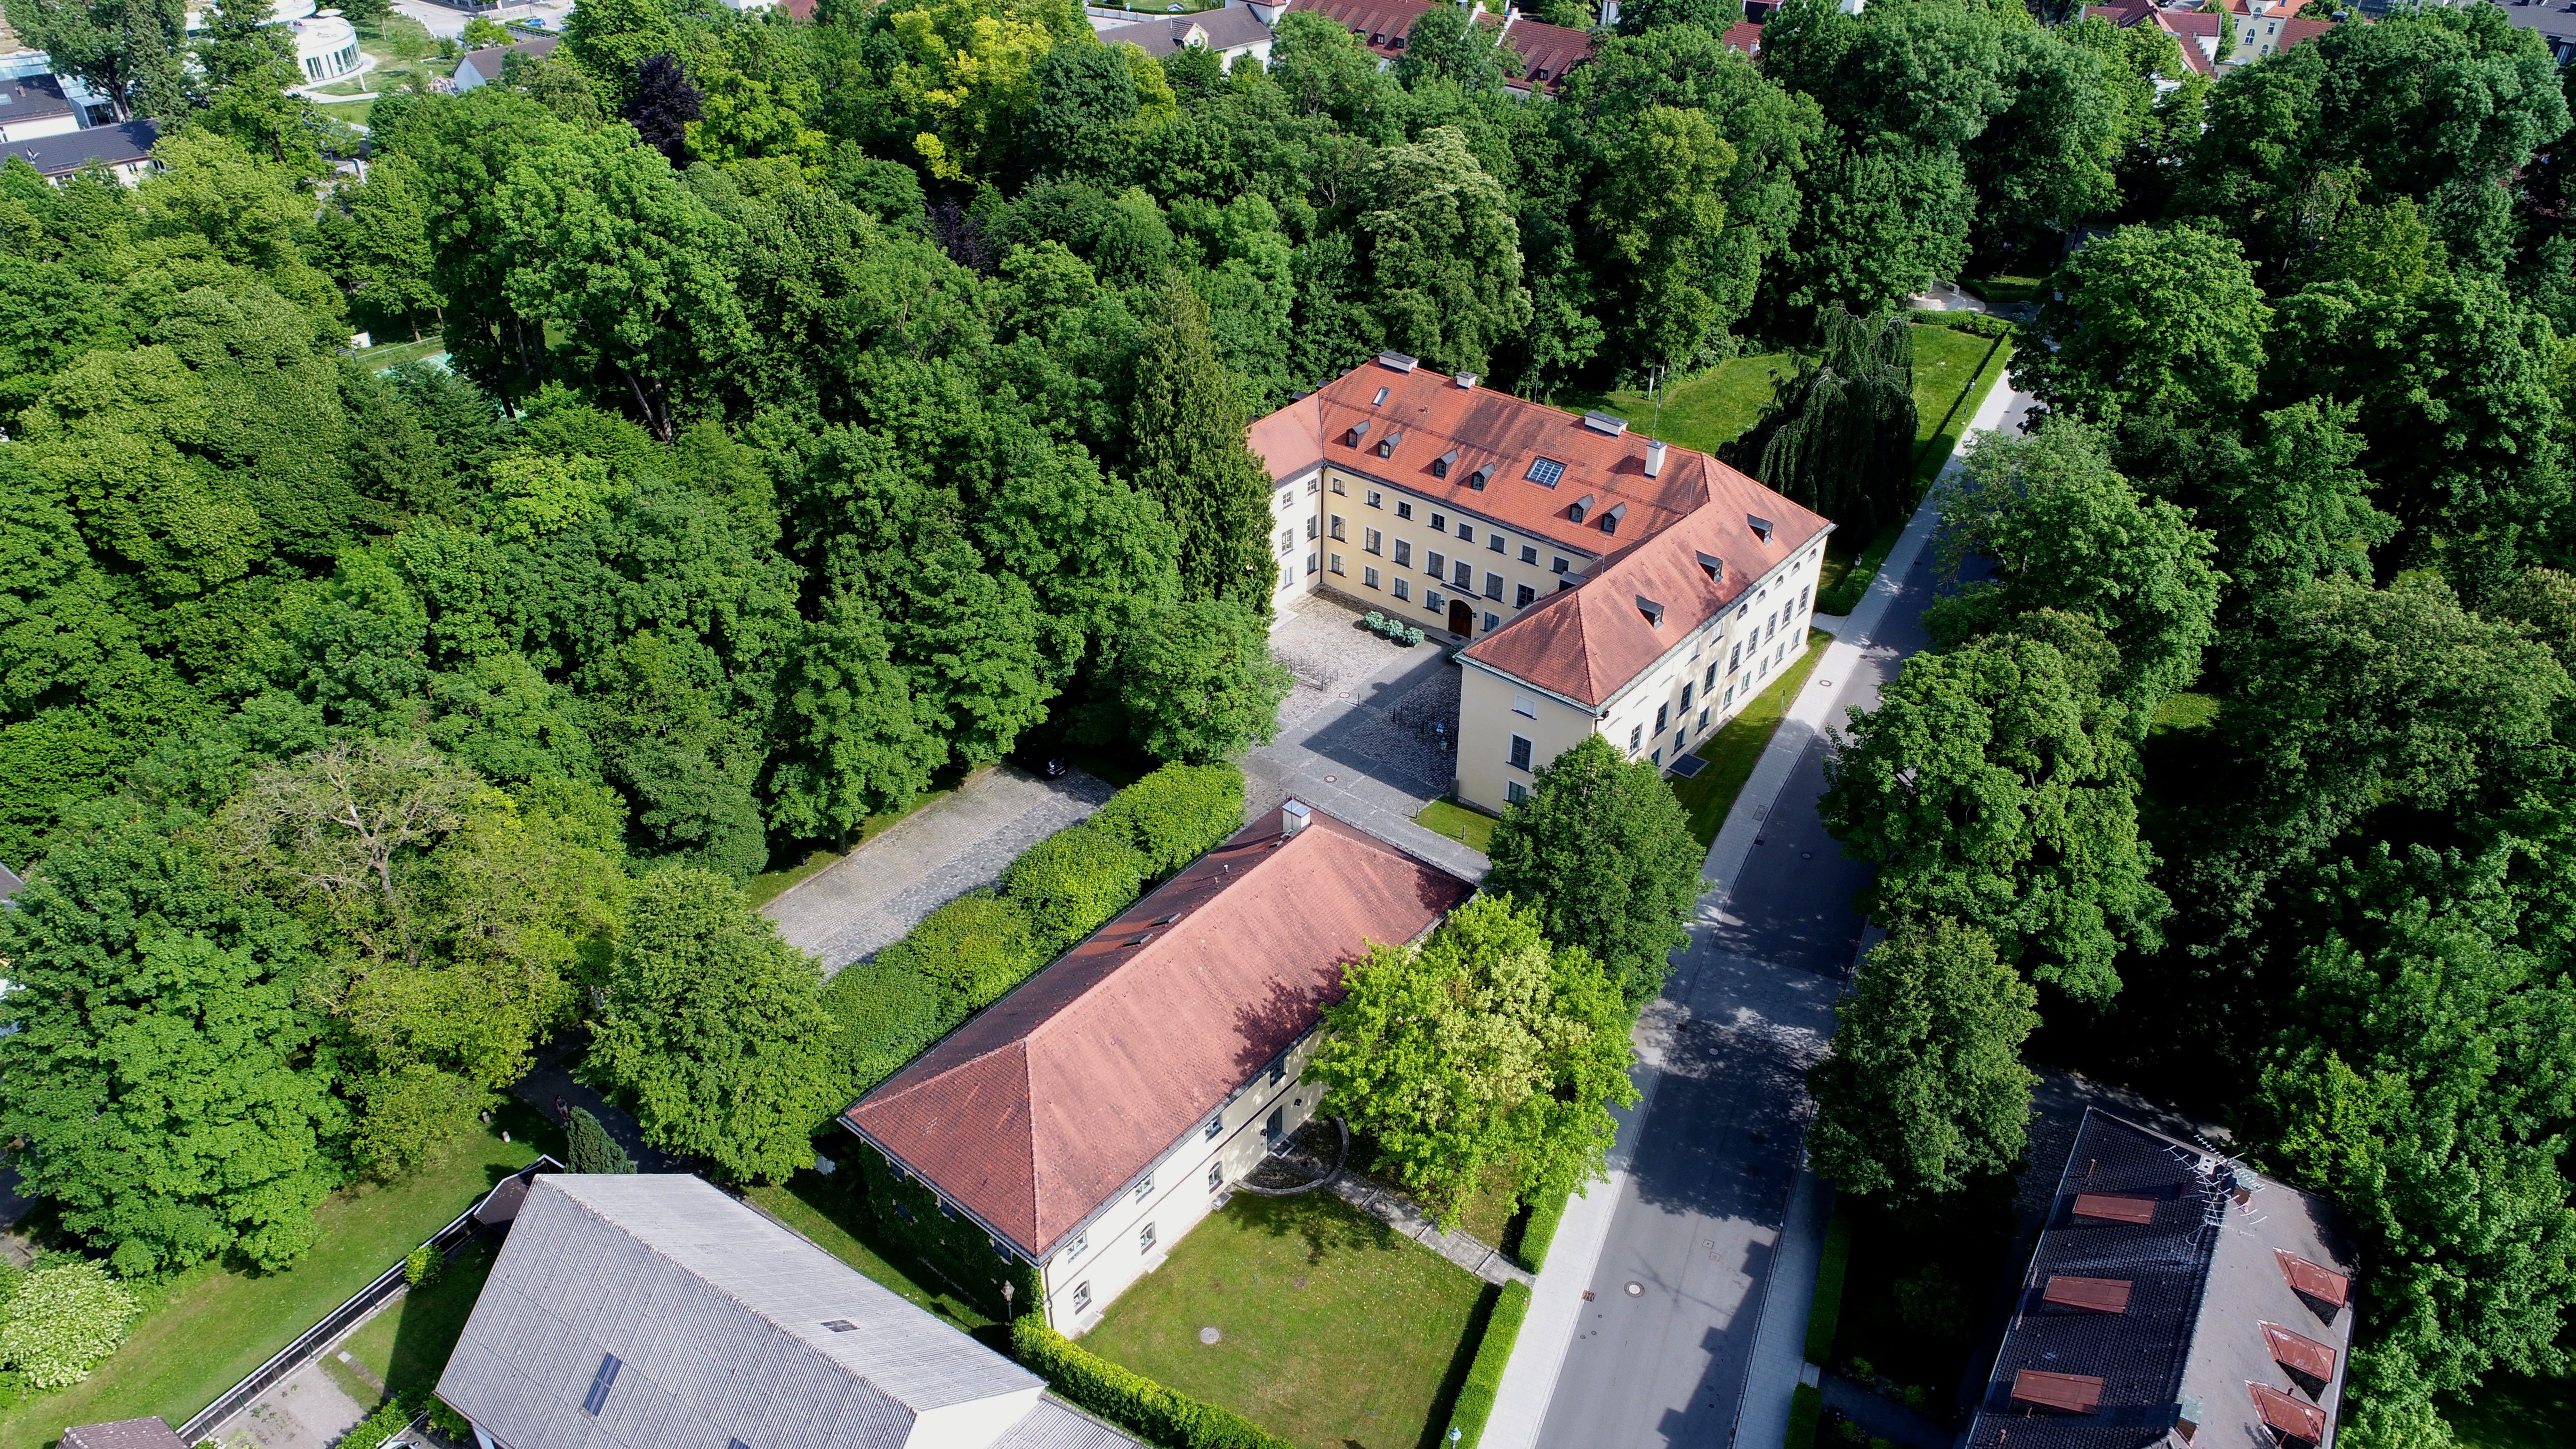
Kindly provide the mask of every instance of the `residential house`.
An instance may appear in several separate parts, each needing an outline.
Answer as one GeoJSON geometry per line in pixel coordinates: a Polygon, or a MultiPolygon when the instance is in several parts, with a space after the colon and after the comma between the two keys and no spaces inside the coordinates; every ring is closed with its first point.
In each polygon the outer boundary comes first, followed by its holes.
{"type": "Polygon", "coordinates": [[[2333,28],[2335,21],[2297,18],[2305,0],[2208,0],[2194,7],[2158,4],[2155,0],[2121,0],[2115,4],[2086,6],[2085,17],[2104,19],[2119,29],[2149,24],[2175,37],[2185,66],[2196,73],[2213,76],[2288,49],[2333,28]],[[2225,63],[2217,59],[2222,27],[2221,10],[2234,14],[2236,42],[2225,63]]]}
{"type": "Polygon", "coordinates": [[[1803,650],[1829,522],[1707,455],[1638,436],[1608,413],[1573,414],[1481,387],[1473,374],[1442,375],[1389,352],[1253,424],[1248,441],[1271,473],[1278,607],[1320,591],[1465,641],[1456,784],[1461,800],[1495,812],[1523,798],[1531,775],[1587,734],[1602,734],[1633,757],[1674,765],[1803,650]]]}
{"type": "Polygon", "coordinates": [[[519,55],[531,61],[546,57],[561,43],[560,36],[546,35],[504,46],[496,46],[470,52],[461,59],[453,75],[453,89],[461,93],[501,80],[508,56],[519,55]]]}
{"type": "MultiPolygon", "coordinates": [[[[1509,4],[1499,17],[1488,11],[1477,10],[1477,24],[1495,35],[1496,43],[1510,45],[1519,57],[1521,74],[1507,81],[1507,88],[1519,96],[1556,94],[1568,72],[1591,56],[1592,32],[1547,24],[1530,18],[1509,4]]],[[[1289,0],[1271,12],[1270,20],[1292,8],[1313,11],[1341,23],[1385,67],[1392,67],[1408,45],[1414,23],[1447,0],[1289,0]]]]}
{"type": "Polygon", "coordinates": [[[1220,9],[1129,24],[1114,24],[1098,27],[1098,37],[1105,45],[1135,44],[1159,60],[1189,46],[1198,46],[1215,52],[1227,65],[1245,54],[1266,64],[1272,47],[1270,29],[1248,5],[1234,4],[1220,9]]]}
{"type": "Polygon", "coordinates": [[[2357,1264],[2349,1235],[2327,1202],[2256,1173],[2200,1145],[2183,1143],[2107,1113],[2088,1108],[2026,1272],[1983,1399],[1961,1444],[1976,1449],[2231,1449],[2292,1444],[2323,1449],[2332,1443],[2356,1311],[2351,1290],[2357,1264]]]}
{"type": "Polygon", "coordinates": [[[845,1111],[842,1124],[935,1196],[938,1213],[971,1222],[1003,1260],[1031,1265],[1039,1308],[1059,1331],[1077,1335],[1230,1194],[1232,1184],[1315,1114],[1321,1090],[1304,1079],[1326,1006],[1342,997],[1344,966],[1363,958],[1371,943],[1404,944],[1422,937],[1473,890],[1471,883],[1293,800],[1203,856],[845,1111]]]}
{"type": "Polygon", "coordinates": [[[898,1449],[1130,1449],[1136,1441],[1046,1396],[1038,1378],[705,1181],[683,1174],[544,1175],[534,1178],[435,1391],[471,1427],[478,1449],[898,1449]]]}
{"type": "MultiPolygon", "coordinates": [[[[2562,0],[2429,0],[2429,3],[2492,4],[2503,10],[2512,25],[2538,32],[2560,65],[2576,64],[2576,13],[2562,0]]],[[[2364,14],[2385,13],[2387,0],[2377,0],[2377,4],[2364,4],[2359,7],[2364,14]]]]}
{"type": "Polygon", "coordinates": [[[157,125],[148,119],[91,128],[30,141],[0,144],[0,163],[14,157],[24,160],[57,186],[89,166],[100,166],[128,186],[158,168],[150,153],[158,138],[157,125]]]}
{"type": "Polygon", "coordinates": [[[40,73],[0,80],[0,143],[15,143],[68,134],[83,128],[81,112],[68,95],[60,79],[49,73],[40,73]]]}

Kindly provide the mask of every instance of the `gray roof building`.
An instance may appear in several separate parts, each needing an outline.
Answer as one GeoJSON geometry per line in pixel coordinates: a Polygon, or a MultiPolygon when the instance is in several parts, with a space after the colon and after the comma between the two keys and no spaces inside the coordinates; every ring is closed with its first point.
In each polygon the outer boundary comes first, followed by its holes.
{"type": "Polygon", "coordinates": [[[693,1175],[546,1175],[535,1179],[437,1388],[438,1396],[472,1423],[485,1449],[1110,1449],[1129,1449],[1134,1440],[1042,1395],[1042,1381],[693,1175]]]}
{"type": "Polygon", "coordinates": [[[187,1449],[186,1443],[157,1416],[72,1427],[66,1430],[60,1438],[60,1449],[187,1449]]]}
{"type": "Polygon", "coordinates": [[[1248,6],[1231,5],[1220,9],[1111,27],[1098,32],[1102,44],[1134,43],[1149,55],[1163,59],[1194,43],[1226,56],[1265,47],[1272,34],[1248,6]]]}
{"type": "Polygon", "coordinates": [[[2334,1439],[2353,1320],[2354,1248],[2329,1204],[2212,1153],[2088,1108],[1965,1447],[1975,1449],[2233,1449],[2269,1445],[2327,1449],[2334,1439]]]}
{"type": "Polygon", "coordinates": [[[157,126],[150,120],[138,120],[29,141],[0,144],[0,164],[13,157],[24,159],[49,180],[71,176],[94,162],[122,172],[148,166],[152,148],[158,138],[157,126]]]}
{"type": "Polygon", "coordinates": [[[549,56],[561,42],[560,36],[544,35],[512,44],[473,51],[461,59],[453,77],[455,90],[463,91],[498,81],[503,74],[506,58],[514,54],[525,56],[531,61],[549,56]]]}

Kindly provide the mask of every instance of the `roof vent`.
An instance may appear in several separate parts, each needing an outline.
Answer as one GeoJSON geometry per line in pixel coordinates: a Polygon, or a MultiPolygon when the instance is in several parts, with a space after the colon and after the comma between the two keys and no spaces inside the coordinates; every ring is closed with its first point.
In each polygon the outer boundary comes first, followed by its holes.
{"type": "Polygon", "coordinates": [[[1615,534],[1619,524],[1626,514],[1629,505],[1623,502],[1614,506],[1603,515],[1600,525],[1601,531],[1607,534],[1615,534]]]}
{"type": "Polygon", "coordinates": [[[1639,594],[1636,598],[1636,605],[1651,627],[1659,628],[1663,620],[1665,611],[1664,605],[1639,594]]]}
{"type": "Polygon", "coordinates": [[[1310,807],[1293,798],[1286,801],[1282,807],[1283,824],[1281,839],[1292,839],[1311,824],[1312,813],[1310,807]]]}
{"type": "Polygon", "coordinates": [[[1748,515],[1747,521],[1749,526],[1761,541],[1767,543],[1771,540],[1774,530],[1774,525],[1770,520],[1757,516],[1748,515]]]}
{"type": "Polygon", "coordinates": [[[1454,380],[1457,386],[1462,389],[1471,390],[1475,387],[1479,379],[1477,374],[1469,372],[1461,372],[1454,375],[1454,380]]]}
{"type": "Polygon", "coordinates": [[[1583,426],[1592,431],[1615,437],[1623,435],[1629,425],[1625,419],[1599,410],[1587,411],[1582,420],[1583,426]]]}
{"type": "Polygon", "coordinates": [[[1658,439],[1648,443],[1644,468],[1645,475],[1650,478],[1659,476],[1668,445],[1658,439]]]}
{"type": "Polygon", "coordinates": [[[1360,446],[1371,426],[1370,421],[1362,421],[1347,429],[1344,438],[1344,445],[1355,448],[1360,446]]]}
{"type": "Polygon", "coordinates": [[[1436,478],[1446,478],[1452,465],[1458,456],[1459,449],[1454,448],[1435,459],[1431,466],[1432,475],[1436,478]]]}
{"type": "Polygon", "coordinates": [[[1410,374],[1418,365],[1418,359],[1402,354],[1389,351],[1378,354],[1377,361],[1380,365],[1401,373],[1410,374]]]}
{"type": "Polygon", "coordinates": [[[1577,524],[1581,524],[1596,501],[1596,495],[1587,494],[1569,506],[1568,516],[1571,521],[1577,524]]]}
{"type": "Polygon", "coordinates": [[[1712,583],[1723,583],[1725,574],[1725,567],[1722,559],[1705,552],[1699,552],[1696,556],[1698,565],[1705,571],[1712,583]]]}

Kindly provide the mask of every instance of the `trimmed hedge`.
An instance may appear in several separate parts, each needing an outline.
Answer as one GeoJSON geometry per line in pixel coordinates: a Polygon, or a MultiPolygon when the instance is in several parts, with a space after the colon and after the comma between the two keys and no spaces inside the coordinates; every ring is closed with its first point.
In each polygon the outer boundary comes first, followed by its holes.
{"type": "Polygon", "coordinates": [[[852,1101],[890,1076],[944,1034],[962,1013],[950,1013],[941,993],[905,958],[897,954],[904,943],[899,942],[872,961],[847,967],[825,984],[820,1001],[842,1028],[838,1063],[846,1075],[844,1093],[852,1101]]]}
{"type": "Polygon", "coordinates": [[[1143,856],[1150,879],[1170,876],[1241,829],[1246,786],[1240,769],[1228,763],[1200,766],[1173,764],[1161,767],[1122,790],[1094,814],[1089,824],[1118,833],[1143,856]]]}
{"type": "Polygon", "coordinates": [[[1838,1327],[1851,1248],[1851,1222],[1849,1214],[1838,1206],[1831,1217],[1824,1238],[1805,1344],[1805,1360],[1822,1365],[1829,1362],[1838,1327]]]}
{"type": "Polygon", "coordinates": [[[1823,1407],[1820,1387],[1801,1383],[1794,1388],[1788,1429],[1784,1441],[1784,1449],[1812,1449],[1817,1441],[1823,1407]]]}
{"type": "Polygon", "coordinates": [[[1145,857],[1118,831],[1085,823],[1057,832],[1024,852],[1004,873],[1004,892],[1029,914],[1049,955],[1082,940],[1138,898],[1148,873],[1145,857]]]}
{"type": "Polygon", "coordinates": [[[996,1001],[1047,961],[1037,921],[1021,902],[980,889],[940,906],[899,941],[881,951],[876,960],[913,970],[944,1000],[945,1015],[959,1019],[996,1001]]]}
{"type": "Polygon", "coordinates": [[[1516,1281],[1504,1284],[1493,1303],[1479,1347],[1452,1411],[1451,1436],[1442,1443],[1454,1443],[1461,1449],[1475,1449],[1492,1411],[1502,1378],[1531,1302],[1530,1287],[1516,1281]]]}
{"type": "Polygon", "coordinates": [[[1013,1350],[1020,1363],[1046,1380],[1061,1396],[1091,1413],[1172,1449],[1296,1449],[1289,1442],[1276,1437],[1239,1415],[1176,1393],[1158,1383],[1089,1353],[1045,1325],[1040,1315],[1021,1315],[1012,1325],[1013,1350]]]}
{"type": "Polygon", "coordinates": [[[1561,1196],[1552,1196],[1531,1207],[1529,1218],[1523,1230],[1518,1257],[1522,1267],[1533,1273],[1539,1272],[1542,1268],[1553,1239],[1570,1204],[1571,1193],[1561,1196]]]}
{"type": "Polygon", "coordinates": [[[1922,311],[1907,313],[1907,320],[1917,325],[1939,326],[1990,338],[2012,337],[2019,330],[2018,325],[2008,319],[1990,314],[1958,311],[1922,311]]]}

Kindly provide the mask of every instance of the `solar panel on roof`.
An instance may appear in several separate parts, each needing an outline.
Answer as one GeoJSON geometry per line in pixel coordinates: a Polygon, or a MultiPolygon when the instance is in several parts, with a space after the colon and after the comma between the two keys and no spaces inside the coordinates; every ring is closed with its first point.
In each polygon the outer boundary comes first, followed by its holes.
{"type": "Polygon", "coordinates": [[[621,1360],[612,1353],[605,1353],[583,1403],[583,1409],[586,1414],[596,1417],[604,1407],[605,1401],[622,1365],[621,1360]]]}
{"type": "Polygon", "coordinates": [[[1543,486],[1554,487],[1564,474],[1565,464],[1556,460],[1541,457],[1534,460],[1525,475],[1527,479],[1543,486]]]}

